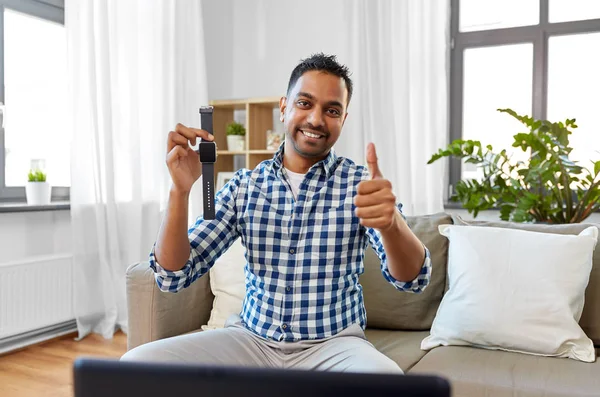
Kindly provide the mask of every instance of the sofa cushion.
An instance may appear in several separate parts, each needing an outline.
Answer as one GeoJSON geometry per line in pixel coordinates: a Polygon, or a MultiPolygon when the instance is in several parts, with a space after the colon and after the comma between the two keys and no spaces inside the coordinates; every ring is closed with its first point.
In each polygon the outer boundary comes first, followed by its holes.
{"type": "Polygon", "coordinates": [[[592,254],[598,238],[598,228],[591,226],[578,235],[563,235],[501,228],[449,225],[441,225],[440,232],[449,239],[448,275],[449,291],[444,295],[431,329],[431,335],[424,340],[421,347],[427,350],[442,345],[470,345],[488,348],[542,355],[566,357],[589,362],[595,361],[593,342],[585,335],[578,323],[584,304],[584,295],[592,265],[592,254]]]}
{"type": "MultiPolygon", "coordinates": [[[[597,244],[593,256],[593,262],[588,285],[585,294],[585,305],[579,323],[586,335],[593,341],[596,346],[600,345],[600,244],[597,244]]],[[[589,223],[557,225],[537,224],[530,224],[496,221],[466,221],[454,213],[452,217],[454,224],[511,228],[549,233],[564,234],[578,234],[586,228],[590,226],[595,226],[600,228],[600,225],[589,223]]]]}
{"type": "Polygon", "coordinates": [[[597,396],[600,392],[600,361],[588,363],[568,359],[537,356],[508,352],[487,350],[470,347],[439,347],[426,354],[409,372],[410,374],[425,373],[439,375],[449,380],[453,390],[453,395],[459,397],[481,396],[494,397],[516,396],[523,397],[562,397],[597,396]]]}
{"type": "Polygon", "coordinates": [[[452,224],[451,215],[444,213],[412,217],[407,217],[407,223],[416,235],[427,247],[430,251],[432,264],[432,275],[431,282],[423,292],[418,294],[400,292],[385,280],[381,272],[380,261],[372,249],[367,249],[364,262],[365,271],[360,280],[363,289],[367,318],[367,325],[371,328],[405,330],[428,330],[431,326],[444,292],[446,281],[446,268],[448,248],[448,240],[439,233],[438,226],[444,224],[452,224]]]}
{"type": "Polygon", "coordinates": [[[228,318],[232,315],[239,315],[241,311],[246,289],[245,284],[245,267],[246,265],[245,248],[239,237],[220,258],[216,260],[215,265],[209,270],[211,290],[214,296],[214,299],[209,320],[207,324],[202,326],[203,330],[223,328],[228,318]]]}
{"type": "Polygon", "coordinates": [[[372,329],[367,328],[365,334],[370,343],[374,345],[377,350],[381,352],[396,362],[405,373],[419,361],[427,353],[420,349],[420,342],[428,335],[428,331],[396,331],[372,329]]]}

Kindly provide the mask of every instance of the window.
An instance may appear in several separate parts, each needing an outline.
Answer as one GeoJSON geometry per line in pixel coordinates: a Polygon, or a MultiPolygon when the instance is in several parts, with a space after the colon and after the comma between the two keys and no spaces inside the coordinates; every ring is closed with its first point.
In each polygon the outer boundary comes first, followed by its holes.
{"type": "MultiPolygon", "coordinates": [[[[600,0],[452,0],[452,43],[451,58],[450,139],[476,139],[493,146],[495,150],[506,149],[511,152],[512,136],[523,128],[520,123],[495,110],[499,108],[511,108],[521,114],[531,115],[535,118],[555,121],[576,118],[578,127],[571,136],[572,157],[587,166],[587,161],[600,159],[600,95],[600,71],[598,64],[600,57],[600,0]]],[[[449,195],[453,185],[463,178],[478,178],[477,169],[454,159],[450,160],[449,195]]]]}
{"type": "Polygon", "coordinates": [[[547,115],[550,120],[562,120],[576,116],[578,128],[570,137],[570,141],[574,149],[570,156],[575,160],[583,162],[600,158],[600,100],[600,69],[599,65],[600,57],[600,32],[594,33],[550,37],[548,47],[548,92],[547,115]]]}
{"type": "Polygon", "coordinates": [[[3,44],[0,59],[0,78],[3,83],[0,87],[0,100],[3,104],[0,137],[0,201],[23,201],[25,197],[24,185],[27,181],[27,175],[33,164],[41,164],[53,189],[52,194],[54,200],[68,199],[70,182],[70,138],[65,124],[67,120],[67,70],[66,37],[64,25],[64,3],[57,0],[0,0],[0,37],[3,44]]]}

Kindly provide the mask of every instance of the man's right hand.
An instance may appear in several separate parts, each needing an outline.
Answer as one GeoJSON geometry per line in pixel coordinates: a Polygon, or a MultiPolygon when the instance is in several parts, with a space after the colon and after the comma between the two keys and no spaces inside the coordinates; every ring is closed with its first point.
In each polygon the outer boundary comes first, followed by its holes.
{"type": "Polygon", "coordinates": [[[201,138],[208,141],[214,141],[213,135],[206,131],[201,129],[190,128],[178,123],[174,131],[169,131],[167,146],[167,156],[166,161],[173,183],[173,187],[178,193],[187,194],[191,191],[192,186],[201,174],[201,165],[198,153],[189,146],[188,141],[193,147],[196,143],[197,138],[201,138]]]}

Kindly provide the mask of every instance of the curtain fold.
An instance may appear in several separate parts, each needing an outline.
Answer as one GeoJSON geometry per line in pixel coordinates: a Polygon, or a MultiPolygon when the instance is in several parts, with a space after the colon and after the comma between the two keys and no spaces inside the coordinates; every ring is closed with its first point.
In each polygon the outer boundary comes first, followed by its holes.
{"type": "MultiPolygon", "coordinates": [[[[110,338],[118,328],[127,332],[127,320],[125,286],[125,270],[130,264],[146,260],[155,240],[166,204],[170,180],[165,162],[167,133],[179,122],[199,128],[198,108],[208,103],[201,0],[66,0],[65,23],[67,35],[71,115],[70,124],[73,134],[71,165],[71,211],[74,252],[74,307],[80,339],[91,332],[110,338]]],[[[192,200],[191,213],[198,212],[198,205],[192,200]]]]}
{"type": "Polygon", "coordinates": [[[351,66],[355,88],[343,137],[336,145],[336,149],[340,154],[364,163],[367,142],[375,142],[380,166],[385,177],[391,180],[397,197],[404,205],[404,212],[408,215],[420,215],[442,211],[446,178],[445,165],[441,162],[427,166],[428,158],[447,143],[448,119],[448,83],[450,27],[450,5],[448,0],[348,0],[346,12],[349,62],[351,66]]]}

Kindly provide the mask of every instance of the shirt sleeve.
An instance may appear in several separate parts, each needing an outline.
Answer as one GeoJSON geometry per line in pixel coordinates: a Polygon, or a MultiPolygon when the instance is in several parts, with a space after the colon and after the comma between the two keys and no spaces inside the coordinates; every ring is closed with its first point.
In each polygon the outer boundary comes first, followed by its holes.
{"type": "Polygon", "coordinates": [[[149,256],[150,268],[154,271],[157,284],[162,291],[175,292],[187,287],[198,278],[207,273],[217,260],[235,241],[239,237],[236,200],[242,182],[244,169],[237,171],[233,178],[215,195],[215,220],[206,220],[199,216],[195,223],[188,231],[188,236],[190,244],[190,255],[184,267],[177,271],[170,271],[163,268],[156,260],[154,246],[149,256]]]}
{"type": "MultiPolygon", "coordinates": [[[[366,233],[369,239],[371,245],[377,254],[380,260],[382,273],[385,279],[397,289],[403,291],[416,293],[420,293],[426,288],[430,281],[431,277],[431,260],[429,251],[424,245],[425,258],[423,264],[419,273],[414,280],[407,282],[397,280],[389,273],[387,257],[380,232],[372,228],[366,228],[366,233]]],[[[398,203],[397,206],[398,210],[404,219],[406,219],[402,212],[402,204],[398,203]]]]}

